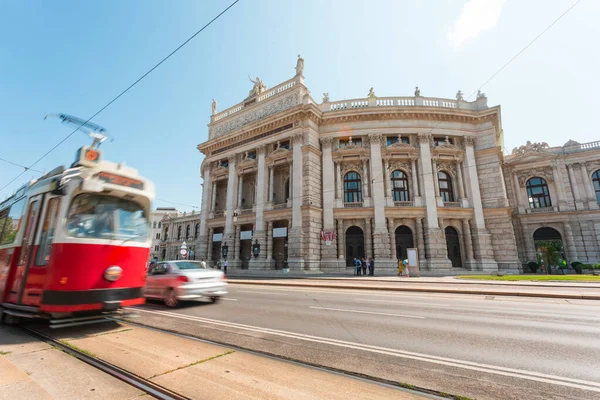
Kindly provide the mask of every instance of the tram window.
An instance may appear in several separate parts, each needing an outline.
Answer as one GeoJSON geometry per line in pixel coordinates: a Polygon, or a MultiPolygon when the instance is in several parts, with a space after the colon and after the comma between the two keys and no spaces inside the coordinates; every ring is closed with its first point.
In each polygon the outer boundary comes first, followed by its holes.
{"type": "Polygon", "coordinates": [[[15,239],[20,227],[25,205],[27,198],[23,198],[17,202],[13,204],[8,212],[4,217],[4,219],[0,213],[0,244],[8,244],[14,242],[15,239]]]}
{"type": "Polygon", "coordinates": [[[72,202],[67,220],[67,230],[71,236],[82,238],[98,238],[116,240],[123,240],[143,242],[147,240],[148,232],[148,224],[146,216],[141,205],[131,201],[109,196],[93,194],[83,194],[76,197],[72,202]]]}
{"type": "Polygon", "coordinates": [[[43,224],[39,250],[36,257],[36,266],[44,266],[48,264],[52,244],[55,231],[60,203],[60,198],[51,198],[48,204],[43,224]]]}
{"type": "Polygon", "coordinates": [[[28,216],[26,222],[25,232],[24,234],[21,251],[20,258],[17,265],[22,265],[27,264],[30,251],[30,246],[32,246],[35,232],[35,228],[37,216],[39,205],[39,201],[35,201],[30,204],[28,216]]]}

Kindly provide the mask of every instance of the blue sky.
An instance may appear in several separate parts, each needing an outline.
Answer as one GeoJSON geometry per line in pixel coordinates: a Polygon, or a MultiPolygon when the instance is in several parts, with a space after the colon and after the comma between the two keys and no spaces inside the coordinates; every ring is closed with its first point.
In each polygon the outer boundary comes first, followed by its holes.
{"type": "MultiPolygon", "coordinates": [[[[332,100],[365,97],[371,85],[378,96],[409,96],[417,84],[424,96],[453,98],[458,88],[469,95],[577,0],[460,0],[402,1],[314,0],[292,1],[270,0],[243,0],[114,104],[94,119],[114,136],[116,141],[103,145],[106,158],[133,166],[157,185],[157,198],[189,205],[201,205],[200,166],[202,158],[195,145],[206,140],[212,97],[218,99],[220,111],[241,101],[252,87],[247,76],[259,76],[271,87],[293,76],[297,53],[305,58],[305,83],[317,101],[328,91],[332,100]]],[[[0,1],[0,157],[27,166],[72,131],[56,119],[43,121],[44,114],[58,112],[88,118],[217,14],[232,1],[101,0],[93,1],[0,1]]],[[[600,107],[600,54],[598,50],[600,1],[584,0],[482,89],[491,105],[501,104],[507,151],[529,140],[561,145],[570,139],[585,142],[600,140],[594,119],[600,107]]],[[[33,168],[45,171],[71,162],[76,149],[90,140],[79,132],[33,168]]],[[[0,161],[0,188],[15,177],[22,169],[0,161]]],[[[0,193],[2,200],[24,182],[41,174],[30,171],[0,193]]],[[[154,206],[172,206],[158,200],[154,206]]],[[[184,211],[192,208],[176,205],[184,211]]]]}

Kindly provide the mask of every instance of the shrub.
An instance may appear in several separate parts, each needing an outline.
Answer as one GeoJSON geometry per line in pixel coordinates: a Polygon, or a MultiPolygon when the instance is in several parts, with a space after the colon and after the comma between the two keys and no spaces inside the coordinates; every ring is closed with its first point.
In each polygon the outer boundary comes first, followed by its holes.
{"type": "Polygon", "coordinates": [[[578,261],[573,261],[571,264],[571,266],[575,269],[576,266],[584,264],[578,261]]]}
{"type": "Polygon", "coordinates": [[[590,269],[590,270],[594,269],[593,265],[589,264],[582,264],[581,267],[583,269],[590,269]]]}
{"type": "Polygon", "coordinates": [[[600,270],[600,263],[598,263],[594,265],[594,269],[600,270]]]}
{"type": "Polygon", "coordinates": [[[527,266],[532,273],[536,273],[539,267],[539,264],[536,262],[530,261],[532,262],[528,262],[527,266]]]}

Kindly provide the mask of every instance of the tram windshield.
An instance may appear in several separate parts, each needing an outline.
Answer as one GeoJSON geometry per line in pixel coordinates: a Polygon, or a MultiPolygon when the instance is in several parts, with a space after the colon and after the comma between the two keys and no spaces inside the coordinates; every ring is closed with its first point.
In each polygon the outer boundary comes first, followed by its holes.
{"type": "Polygon", "coordinates": [[[96,238],[142,242],[146,241],[148,232],[148,221],[142,206],[132,201],[109,196],[94,194],[81,194],[75,198],[71,205],[67,221],[67,228],[70,236],[81,238],[96,238]]]}

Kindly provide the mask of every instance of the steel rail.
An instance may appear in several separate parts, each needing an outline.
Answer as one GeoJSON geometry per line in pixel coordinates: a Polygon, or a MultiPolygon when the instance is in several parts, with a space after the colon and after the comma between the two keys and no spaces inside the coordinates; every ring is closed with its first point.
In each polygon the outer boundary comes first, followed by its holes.
{"type": "Polygon", "coordinates": [[[123,369],[108,362],[84,353],[49,336],[27,327],[20,326],[18,328],[33,337],[49,344],[75,357],[81,361],[98,369],[148,394],[157,399],[164,400],[190,400],[190,398],[172,391],[162,386],[123,369]]]}

